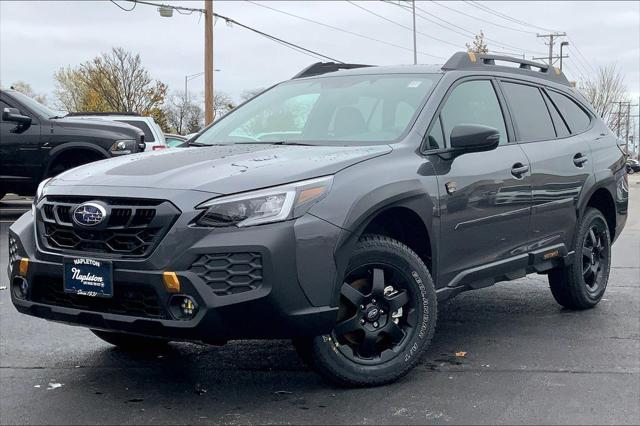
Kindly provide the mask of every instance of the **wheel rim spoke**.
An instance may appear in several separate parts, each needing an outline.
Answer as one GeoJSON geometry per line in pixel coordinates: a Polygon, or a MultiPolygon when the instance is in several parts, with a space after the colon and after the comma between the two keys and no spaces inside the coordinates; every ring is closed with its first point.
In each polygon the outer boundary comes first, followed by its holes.
{"type": "Polygon", "coordinates": [[[398,325],[393,322],[389,322],[382,331],[383,331],[391,337],[393,344],[397,344],[404,338],[405,334],[405,333],[398,325]]]}
{"type": "Polygon", "coordinates": [[[596,243],[596,237],[593,229],[592,227],[589,231],[589,237],[591,241],[592,244],[590,245],[593,247],[595,247],[596,243]]]}
{"type": "Polygon", "coordinates": [[[376,354],[377,350],[376,345],[377,347],[378,334],[370,332],[365,332],[365,336],[360,345],[360,353],[364,356],[370,357],[376,354]]]}
{"type": "Polygon", "coordinates": [[[349,284],[348,283],[344,283],[341,289],[341,294],[354,305],[357,306],[361,305],[365,301],[365,296],[359,291],[349,284]]]}
{"type": "Polygon", "coordinates": [[[337,324],[334,329],[335,333],[340,336],[353,332],[361,328],[358,320],[356,314],[354,316],[337,324]]]}
{"type": "Polygon", "coordinates": [[[583,246],[582,252],[583,256],[590,260],[591,258],[592,251],[590,248],[584,247],[583,246]]]}
{"type": "Polygon", "coordinates": [[[405,305],[409,302],[409,297],[407,291],[402,291],[386,299],[389,306],[389,311],[393,313],[405,305]]]}
{"type": "Polygon", "coordinates": [[[372,287],[372,294],[376,295],[380,295],[384,294],[385,281],[384,276],[384,271],[380,268],[373,268],[372,287]]]}

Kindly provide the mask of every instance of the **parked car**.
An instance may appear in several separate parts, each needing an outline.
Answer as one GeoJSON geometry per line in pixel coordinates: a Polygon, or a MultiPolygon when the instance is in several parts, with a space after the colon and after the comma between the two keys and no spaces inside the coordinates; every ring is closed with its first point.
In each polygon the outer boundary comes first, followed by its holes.
{"type": "Polygon", "coordinates": [[[143,131],[146,146],[145,151],[149,152],[167,148],[167,145],[164,134],[161,129],[152,117],[144,116],[135,113],[111,112],[80,112],[68,114],[70,116],[80,118],[93,119],[91,120],[99,119],[119,122],[131,125],[143,131]]]}
{"type": "MultiPolygon", "coordinates": [[[[624,157],[608,127],[558,70],[534,62],[499,56],[458,53],[442,66],[367,67],[343,64],[316,64],[234,110],[189,141],[191,149],[163,151],[155,155],[109,160],[98,168],[80,167],[44,183],[35,201],[35,213],[23,216],[9,228],[11,301],[21,313],[88,327],[99,337],[123,348],[157,346],[176,339],[220,344],[230,339],[292,338],[301,357],[331,381],[350,386],[380,385],[398,379],[418,363],[434,334],[439,304],[459,293],[535,273],[548,275],[551,292],[557,303],[574,311],[594,307],[603,297],[609,276],[612,243],[620,234],[627,219],[628,195],[624,157]]],[[[570,328],[590,327],[576,315],[570,328]]]]}
{"type": "Polygon", "coordinates": [[[640,163],[638,160],[629,158],[626,163],[627,172],[630,174],[637,173],[635,172],[640,172],[640,163]]]}
{"type": "Polygon", "coordinates": [[[0,125],[0,199],[8,192],[24,195],[34,195],[40,181],[45,178],[54,176],[64,171],[80,165],[107,158],[138,152],[144,150],[143,137],[142,132],[127,125],[94,120],[81,120],[60,116],[50,109],[16,90],[0,90],[0,111],[2,111],[0,125]]]}
{"type": "Polygon", "coordinates": [[[165,139],[167,146],[167,147],[171,148],[173,147],[177,147],[184,144],[187,140],[186,136],[175,134],[165,134],[165,139]]]}

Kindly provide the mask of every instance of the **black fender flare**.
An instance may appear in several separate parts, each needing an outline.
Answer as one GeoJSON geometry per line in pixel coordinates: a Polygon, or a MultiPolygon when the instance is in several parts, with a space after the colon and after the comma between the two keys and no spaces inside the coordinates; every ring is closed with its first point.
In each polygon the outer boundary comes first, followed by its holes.
{"type": "Polygon", "coordinates": [[[71,142],[58,145],[49,152],[47,163],[42,176],[43,178],[48,175],[51,165],[63,154],[71,150],[81,150],[90,151],[106,159],[111,157],[107,150],[95,144],[86,142],[71,142]]]}
{"type": "MultiPolygon", "coordinates": [[[[359,239],[369,224],[380,214],[387,210],[400,207],[412,211],[421,219],[425,226],[430,243],[431,254],[433,258],[437,259],[437,236],[439,228],[439,222],[433,219],[437,216],[437,206],[432,198],[418,179],[406,181],[391,183],[376,189],[355,202],[349,210],[345,219],[342,233],[336,246],[335,255],[335,260],[337,272],[333,291],[332,306],[338,306],[342,281],[352,253],[359,239]]],[[[432,275],[437,274],[437,262],[434,260],[432,275]]]]}

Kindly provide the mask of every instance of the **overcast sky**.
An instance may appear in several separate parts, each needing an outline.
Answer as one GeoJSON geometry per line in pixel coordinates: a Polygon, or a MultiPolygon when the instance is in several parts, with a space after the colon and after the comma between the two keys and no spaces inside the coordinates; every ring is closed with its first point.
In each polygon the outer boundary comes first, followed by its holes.
{"type": "MultiPolygon", "coordinates": [[[[19,80],[29,83],[36,92],[46,94],[53,102],[54,73],[58,68],[76,65],[116,46],[139,53],[153,77],[167,83],[172,91],[184,88],[184,75],[201,72],[203,68],[204,18],[197,13],[188,16],[176,14],[171,18],[161,18],[155,7],[138,4],[132,12],[125,12],[109,1],[72,2],[36,1],[0,1],[0,83],[5,87],[19,80]]],[[[388,44],[349,34],[301,20],[245,1],[224,2],[215,0],[214,11],[250,26],[345,62],[380,64],[404,64],[413,62],[411,31],[401,26],[411,26],[411,13],[396,5],[377,1],[351,3],[344,1],[291,1],[259,3],[352,32],[384,41],[388,44]],[[395,22],[389,22],[360,8],[356,4],[395,22]]],[[[570,42],[564,71],[572,81],[586,76],[599,65],[614,63],[624,72],[627,85],[637,103],[640,90],[640,2],[514,2],[479,2],[517,20],[543,28],[567,32],[570,42]]],[[[548,51],[543,40],[534,34],[544,30],[519,24],[481,10],[470,2],[438,2],[416,1],[420,14],[447,27],[428,13],[456,26],[457,33],[418,17],[418,62],[423,63],[442,63],[455,51],[462,50],[471,37],[464,30],[474,32],[482,30],[489,39],[489,48],[498,51],[543,56],[548,51]]],[[[215,88],[238,98],[243,90],[267,86],[290,77],[301,69],[317,60],[218,19],[215,28],[215,67],[221,70],[216,73],[215,88]]],[[[203,1],[172,1],[167,3],[189,7],[203,8],[203,1]]],[[[190,81],[190,90],[202,92],[203,77],[190,81]]],[[[118,0],[119,5],[129,9],[133,4],[118,0]]]]}

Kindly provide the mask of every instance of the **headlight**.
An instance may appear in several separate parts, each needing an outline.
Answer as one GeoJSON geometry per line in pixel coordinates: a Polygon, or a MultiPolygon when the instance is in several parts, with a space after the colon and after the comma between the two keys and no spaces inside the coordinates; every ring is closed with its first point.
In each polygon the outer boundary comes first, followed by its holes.
{"type": "Polygon", "coordinates": [[[44,190],[47,185],[49,184],[52,179],[53,178],[47,178],[43,180],[42,180],[39,184],[36,191],[36,194],[33,200],[31,211],[33,215],[35,212],[35,208],[36,204],[40,201],[44,194],[44,190]]]}
{"type": "Polygon", "coordinates": [[[208,209],[197,219],[196,224],[201,226],[216,227],[234,226],[243,227],[287,220],[301,216],[314,204],[328,194],[333,180],[333,175],[270,188],[229,196],[225,196],[211,200],[196,207],[208,209]]]}
{"type": "Polygon", "coordinates": [[[48,178],[43,180],[42,180],[38,186],[36,191],[36,195],[34,199],[34,204],[36,204],[39,202],[43,195],[45,187],[49,184],[52,178],[48,178]]]}
{"type": "Polygon", "coordinates": [[[110,153],[114,155],[120,155],[129,154],[133,152],[135,148],[136,142],[135,140],[118,140],[112,145],[110,149],[110,153]]]}

